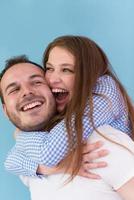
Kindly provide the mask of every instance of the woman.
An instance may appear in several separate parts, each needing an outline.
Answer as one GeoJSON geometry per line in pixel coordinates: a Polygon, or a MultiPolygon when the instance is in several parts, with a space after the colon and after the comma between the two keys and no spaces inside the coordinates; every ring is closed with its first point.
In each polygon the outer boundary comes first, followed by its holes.
{"type": "Polygon", "coordinates": [[[89,119],[90,117],[90,124],[87,131],[84,126],[85,135],[83,134],[85,138],[96,128],[104,124],[108,124],[115,128],[127,133],[133,137],[134,127],[133,120],[134,118],[133,107],[126,92],[118,80],[115,76],[110,69],[110,64],[106,56],[100,47],[91,40],[87,38],[83,37],[68,36],[64,36],[54,40],[47,48],[44,54],[43,64],[46,70],[46,79],[51,89],[56,98],[57,108],[59,112],[63,111],[66,105],[68,105],[65,117],[68,130],[68,132],[71,132],[70,128],[72,116],[72,112],[76,115],[75,122],[75,129],[77,133],[77,147],[79,158],[80,154],[82,133],[82,117],[83,115],[89,119]]]}
{"type": "MultiPolygon", "coordinates": [[[[59,163],[64,158],[64,165],[68,164],[73,158],[72,150],[75,145],[75,162],[73,163],[71,176],[74,180],[74,186],[79,183],[78,177],[75,177],[79,171],[82,160],[82,142],[88,139],[89,135],[95,130],[97,133],[104,130],[98,127],[105,125],[109,125],[113,128],[113,132],[120,136],[120,131],[125,132],[133,137],[134,131],[134,114],[132,105],[124,89],[109,67],[108,59],[98,45],[88,38],[76,36],[64,36],[56,39],[49,45],[44,56],[44,65],[46,68],[46,78],[55,96],[58,110],[60,112],[64,111],[67,104],[66,112],[62,114],[61,118],[64,117],[69,137],[68,138],[64,134],[64,121],[62,121],[50,130],[51,136],[55,133],[60,126],[61,130],[60,140],[56,144],[56,159],[49,164],[49,156],[51,149],[48,149],[48,154],[43,153],[44,164],[51,166],[59,163]],[[119,130],[116,133],[115,128],[119,130]],[[61,154],[58,153],[62,150],[61,154]],[[72,155],[70,156],[65,156],[66,155],[72,155]]],[[[121,199],[118,195],[120,192],[119,188],[114,188],[118,191],[116,193],[111,186],[107,199],[121,199]]],[[[124,182],[120,184],[122,198],[130,199],[126,193],[126,187],[122,189],[124,182]]],[[[131,191],[130,185],[133,184],[133,173],[132,175],[132,182],[130,182],[129,187],[131,191]]],[[[100,191],[103,200],[105,198],[104,194],[100,191]]],[[[99,134],[107,138],[106,134],[99,134]]],[[[52,138],[54,144],[55,138],[52,138]]],[[[64,195],[66,189],[63,189],[64,195]]],[[[117,139],[117,143],[121,143],[117,139]]],[[[81,193],[78,195],[80,199],[81,193]]],[[[59,195],[57,199],[61,199],[59,195]]],[[[126,183],[129,182],[127,178],[126,183]]],[[[75,191],[74,194],[73,200],[75,196],[75,191]]],[[[56,138],[58,138],[57,133],[56,138]]],[[[68,184],[73,184],[72,182],[68,184]]]]}

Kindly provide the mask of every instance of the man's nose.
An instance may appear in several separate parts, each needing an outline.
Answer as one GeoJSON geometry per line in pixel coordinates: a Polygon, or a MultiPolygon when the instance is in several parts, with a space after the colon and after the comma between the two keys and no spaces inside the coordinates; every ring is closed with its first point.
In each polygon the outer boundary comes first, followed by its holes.
{"type": "Polygon", "coordinates": [[[22,87],[22,92],[21,93],[22,97],[24,97],[34,94],[33,88],[30,86],[26,85],[22,87]]]}

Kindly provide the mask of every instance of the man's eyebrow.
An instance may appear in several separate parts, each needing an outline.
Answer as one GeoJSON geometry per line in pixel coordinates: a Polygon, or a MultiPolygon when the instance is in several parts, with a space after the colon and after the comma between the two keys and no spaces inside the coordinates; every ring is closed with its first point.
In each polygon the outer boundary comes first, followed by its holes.
{"type": "MultiPolygon", "coordinates": [[[[5,88],[5,92],[7,92],[8,89],[12,87],[16,87],[18,85],[17,82],[13,82],[11,83],[5,88]]],[[[34,74],[30,76],[29,79],[40,78],[45,79],[44,76],[38,74],[34,74]]]]}
{"type": "Polygon", "coordinates": [[[29,79],[40,78],[45,79],[44,74],[45,76],[45,72],[43,75],[35,74],[31,75],[29,78],[29,79]]]}
{"type": "Polygon", "coordinates": [[[16,87],[17,85],[17,83],[15,82],[10,83],[5,89],[5,91],[6,93],[8,89],[12,87],[16,87]]]}

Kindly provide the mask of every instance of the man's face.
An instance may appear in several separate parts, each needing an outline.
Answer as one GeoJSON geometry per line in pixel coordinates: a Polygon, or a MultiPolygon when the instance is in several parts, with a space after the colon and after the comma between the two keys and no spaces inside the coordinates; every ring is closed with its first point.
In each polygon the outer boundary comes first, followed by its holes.
{"type": "Polygon", "coordinates": [[[55,102],[52,94],[47,84],[46,83],[43,70],[42,70],[35,65],[30,63],[19,63],[21,64],[16,64],[7,70],[2,78],[1,83],[1,88],[4,100],[4,102],[3,107],[5,112],[14,125],[20,129],[26,131],[41,130],[43,129],[45,125],[54,114],[56,109],[55,104],[55,102]]]}

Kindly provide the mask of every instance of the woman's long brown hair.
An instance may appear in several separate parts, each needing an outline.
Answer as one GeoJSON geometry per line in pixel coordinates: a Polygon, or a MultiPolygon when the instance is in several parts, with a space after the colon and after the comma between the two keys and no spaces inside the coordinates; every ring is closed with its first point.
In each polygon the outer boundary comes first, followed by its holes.
{"type": "Polygon", "coordinates": [[[126,91],[111,68],[110,64],[107,57],[103,51],[95,42],[90,39],[86,37],[80,36],[63,36],[57,38],[51,43],[47,47],[43,57],[43,64],[45,68],[47,60],[48,60],[49,54],[52,49],[57,46],[63,48],[67,50],[74,55],[75,59],[75,74],[74,95],[72,99],[67,107],[64,117],[68,133],[69,141],[71,147],[73,136],[73,129],[76,133],[76,140],[75,155],[70,151],[68,156],[64,159],[64,166],[68,166],[72,161],[75,156],[75,162],[73,162],[73,168],[72,172],[71,177],[72,178],[77,175],[81,165],[82,157],[82,136],[83,130],[82,119],[87,102],[88,100],[90,108],[89,119],[91,121],[94,128],[93,115],[93,89],[99,77],[104,75],[108,75],[112,77],[116,82],[122,94],[127,110],[132,130],[132,139],[134,139],[134,109],[131,101],[126,91]],[[72,126],[72,115],[73,113],[75,118],[75,122],[72,126]]]}

